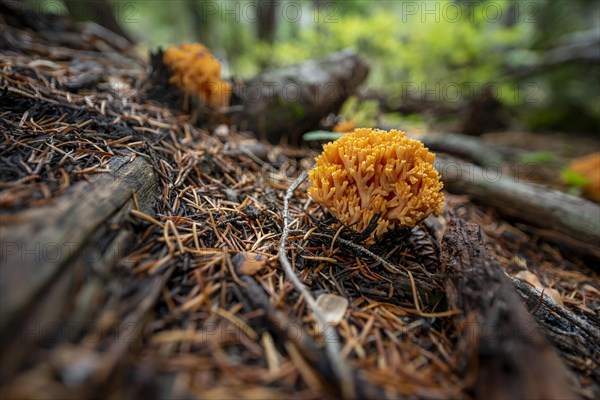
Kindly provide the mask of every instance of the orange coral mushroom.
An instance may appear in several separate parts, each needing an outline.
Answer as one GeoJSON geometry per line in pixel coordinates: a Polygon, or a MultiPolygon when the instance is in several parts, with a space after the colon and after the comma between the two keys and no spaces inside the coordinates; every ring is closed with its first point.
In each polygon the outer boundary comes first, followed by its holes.
{"type": "Polygon", "coordinates": [[[164,63],[168,66],[172,73],[172,75],[169,81],[185,92],[191,94],[195,94],[204,102],[212,107],[219,107],[226,106],[229,102],[231,94],[231,84],[220,79],[221,67],[219,62],[210,52],[206,47],[198,43],[191,44],[182,44],[178,47],[169,47],[165,52],[163,56],[164,63]]]}
{"type": "Polygon", "coordinates": [[[569,164],[569,169],[580,174],[588,180],[588,182],[584,187],[584,192],[587,197],[595,201],[600,203],[600,152],[596,152],[576,159],[569,164]]]}
{"type": "Polygon", "coordinates": [[[403,132],[395,130],[387,131],[365,128],[359,128],[337,140],[324,146],[323,153],[316,158],[316,167],[309,172],[311,186],[308,190],[310,197],[327,208],[339,221],[357,231],[363,231],[376,213],[381,213],[378,225],[368,241],[370,243],[387,232],[399,227],[412,227],[431,214],[439,214],[443,207],[444,197],[440,190],[444,188],[439,175],[432,164],[435,157],[420,141],[409,138],[403,132]]]}

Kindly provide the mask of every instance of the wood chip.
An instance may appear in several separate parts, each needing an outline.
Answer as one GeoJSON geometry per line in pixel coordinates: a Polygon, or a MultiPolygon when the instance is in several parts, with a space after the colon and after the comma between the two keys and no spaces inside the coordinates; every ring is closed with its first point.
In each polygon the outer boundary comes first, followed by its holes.
{"type": "Polygon", "coordinates": [[[343,297],[337,295],[331,294],[321,294],[317,299],[317,303],[322,310],[327,322],[333,325],[338,325],[343,318],[348,308],[349,303],[347,299],[343,297]]]}
{"type": "Polygon", "coordinates": [[[243,252],[235,255],[232,259],[232,261],[236,269],[236,272],[241,275],[254,275],[262,269],[264,268],[267,262],[268,258],[264,255],[251,252],[243,252]]]}

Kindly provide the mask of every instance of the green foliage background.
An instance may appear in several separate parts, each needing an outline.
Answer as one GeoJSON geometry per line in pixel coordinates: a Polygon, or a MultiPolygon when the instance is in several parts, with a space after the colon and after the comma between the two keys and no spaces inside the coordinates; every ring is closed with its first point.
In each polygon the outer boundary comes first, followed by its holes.
{"type": "Polygon", "coordinates": [[[256,0],[161,0],[133,1],[110,1],[117,12],[134,2],[136,15],[126,17],[118,13],[119,23],[137,39],[143,52],[156,47],[192,41],[204,42],[224,63],[224,73],[229,76],[249,77],[263,70],[322,56],[341,49],[353,48],[372,65],[367,87],[383,94],[393,103],[400,103],[409,90],[421,98],[450,103],[464,103],[487,85],[493,85],[494,91],[511,112],[517,124],[526,129],[600,132],[600,70],[597,63],[570,63],[537,71],[520,78],[512,73],[543,62],[546,52],[582,34],[600,38],[600,2],[593,0],[398,0],[375,1],[278,0],[276,41],[272,44],[259,41],[256,34],[256,0]]]}

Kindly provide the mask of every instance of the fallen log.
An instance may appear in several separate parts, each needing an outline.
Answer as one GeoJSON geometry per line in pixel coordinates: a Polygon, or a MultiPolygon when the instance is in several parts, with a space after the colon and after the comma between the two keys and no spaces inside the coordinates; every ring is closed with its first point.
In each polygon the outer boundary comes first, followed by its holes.
{"type": "Polygon", "coordinates": [[[0,325],[3,331],[2,350],[2,382],[18,368],[33,346],[44,341],[60,341],[80,335],[91,315],[97,312],[98,304],[106,293],[105,282],[110,279],[111,270],[129,252],[133,233],[123,228],[129,211],[137,205],[141,211],[149,212],[154,204],[157,185],[152,168],[142,157],[118,156],[109,163],[111,173],[95,176],[92,182],[81,182],[72,186],[69,191],[46,206],[0,216],[0,235],[2,239],[2,263],[0,285],[0,325]],[[67,327],[70,322],[68,335],[61,327],[67,327]]]}
{"type": "Polygon", "coordinates": [[[567,370],[528,312],[512,284],[496,261],[491,258],[485,246],[479,227],[449,214],[449,220],[442,235],[440,256],[443,271],[446,275],[445,283],[446,293],[450,308],[463,309],[464,316],[455,320],[461,336],[459,347],[466,349],[464,373],[474,379],[473,387],[475,398],[495,399],[518,398],[576,398],[569,386],[567,370]]]}
{"type": "MultiPolygon", "coordinates": [[[[87,399],[111,397],[124,398],[151,397],[161,392],[166,397],[172,397],[172,383],[157,375],[157,359],[147,358],[141,365],[137,365],[132,355],[142,342],[142,337],[152,311],[173,271],[172,266],[163,273],[148,277],[125,277],[118,275],[105,285],[103,292],[104,300],[93,320],[86,324],[72,319],[53,323],[55,329],[65,329],[82,327],[81,332],[68,334],[46,347],[33,347],[31,342],[23,347],[23,341],[17,342],[16,348],[29,356],[28,360],[33,360],[7,379],[3,376],[0,397],[14,399],[39,398],[48,397],[49,390],[55,398],[87,399]],[[127,376],[127,386],[123,386],[123,376],[127,376]]],[[[3,353],[3,375],[7,373],[4,369],[6,357],[3,353]]]]}
{"type": "Polygon", "coordinates": [[[234,103],[243,106],[243,110],[232,117],[238,126],[254,131],[259,138],[268,140],[273,143],[286,142],[299,144],[303,133],[318,128],[320,121],[329,114],[337,112],[348,97],[355,93],[359,85],[366,79],[369,69],[365,62],[355,53],[348,51],[342,51],[319,60],[313,60],[289,67],[263,73],[234,87],[234,103]]]}
{"type": "Polygon", "coordinates": [[[542,239],[576,251],[582,254],[600,259],[600,249],[597,244],[600,243],[600,206],[587,200],[531,183],[519,182],[517,177],[504,176],[499,166],[489,166],[484,169],[472,164],[444,155],[438,155],[435,165],[442,177],[446,189],[453,193],[470,195],[476,202],[494,207],[501,214],[537,227],[536,232],[542,239]]]}

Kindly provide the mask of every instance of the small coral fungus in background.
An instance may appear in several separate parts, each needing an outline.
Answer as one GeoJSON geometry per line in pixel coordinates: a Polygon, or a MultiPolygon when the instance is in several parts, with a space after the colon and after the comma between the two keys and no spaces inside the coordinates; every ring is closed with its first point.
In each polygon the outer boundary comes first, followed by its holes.
{"type": "Polygon", "coordinates": [[[311,198],[323,205],[342,223],[359,232],[367,228],[371,219],[376,213],[380,213],[377,227],[367,242],[371,243],[387,232],[400,227],[410,228],[431,214],[438,214],[442,211],[444,199],[441,190],[443,186],[438,173],[433,166],[435,155],[427,150],[420,141],[409,138],[402,131],[392,130],[388,132],[376,129],[360,128],[325,146],[322,154],[316,158],[316,167],[309,172],[311,186],[308,191],[311,198]]]}
{"type": "Polygon", "coordinates": [[[175,85],[181,90],[189,94],[195,94],[205,103],[212,107],[222,107],[228,105],[231,94],[231,84],[220,79],[221,67],[219,62],[210,52],[206,47],[201,44],[195,43],[193,44],[182,44],[178,47],[171,46],[164,52],[163,61],[169,68],[172,74],[169,82],[175,85]]]}
{"type": "Polygon", "coordinates": [[[596,152],[576,159],[569,164],[569,170],[570,170],[579,174],[587,181],[583,185],[584,194],[589,198],[600,203],[600,152],[596,152]]]}

